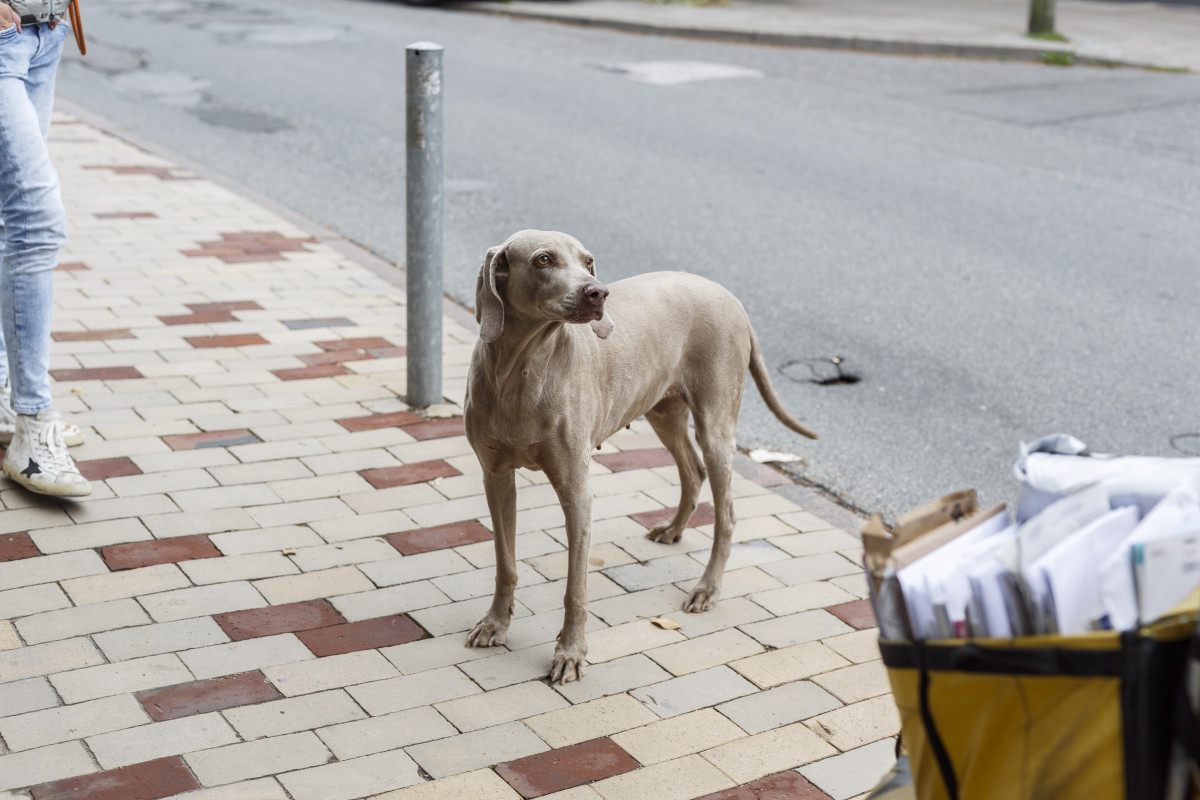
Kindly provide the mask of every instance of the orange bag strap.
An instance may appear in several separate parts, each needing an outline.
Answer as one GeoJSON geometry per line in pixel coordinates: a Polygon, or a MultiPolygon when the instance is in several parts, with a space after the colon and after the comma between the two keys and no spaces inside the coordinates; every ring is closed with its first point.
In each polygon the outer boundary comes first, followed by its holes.
{"type": "Polygon", "coordinates": [[[81,55],[86,55],[86,44],[78,4],[78,0],[70,0],[68,8],[70,22],[77,46],[81,55]]]}

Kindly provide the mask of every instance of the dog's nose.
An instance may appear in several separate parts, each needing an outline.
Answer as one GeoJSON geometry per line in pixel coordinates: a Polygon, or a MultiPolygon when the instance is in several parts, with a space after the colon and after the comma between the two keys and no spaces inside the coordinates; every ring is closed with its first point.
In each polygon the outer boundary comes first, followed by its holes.
{"type": "Polygon", "coordinates": [[[585,286],[583,290],[583,294],[586,300],[591,306],[598,307],[602,305],[609,294],[608,288],[599,283],[592,283],[585,286]]]}

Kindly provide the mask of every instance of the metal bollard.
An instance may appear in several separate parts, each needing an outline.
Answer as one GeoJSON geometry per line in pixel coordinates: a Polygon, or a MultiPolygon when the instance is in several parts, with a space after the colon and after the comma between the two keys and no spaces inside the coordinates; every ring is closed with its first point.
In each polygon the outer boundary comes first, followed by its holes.
{"type": "Polygon", "coordinates": [[[406,252],[407,314],[407,404],[419,408],[442,402],[443,209],[442,46],[428,42],[416,42],[406,47],[406,145],[407,149],[406,204],[407,243],[406,252]]]}

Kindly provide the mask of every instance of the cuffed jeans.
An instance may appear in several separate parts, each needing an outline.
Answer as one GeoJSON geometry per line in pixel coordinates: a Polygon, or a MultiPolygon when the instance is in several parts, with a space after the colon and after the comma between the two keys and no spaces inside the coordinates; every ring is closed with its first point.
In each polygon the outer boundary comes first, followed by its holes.
{"type": "Polygon", "coordinates": [[[45,24],[26,25],[19,34],[14,26],[0,32],[0,315],[4,346],[0,353],[0,387],[7,379],[15,412],[32,415],[52,406],[48,371],[54,275],[59,250],[66,240],[66,222],[57,173],[50,161],[47,142],[57,69],[68,27],[62,23],[52,30],[45,24]]]}

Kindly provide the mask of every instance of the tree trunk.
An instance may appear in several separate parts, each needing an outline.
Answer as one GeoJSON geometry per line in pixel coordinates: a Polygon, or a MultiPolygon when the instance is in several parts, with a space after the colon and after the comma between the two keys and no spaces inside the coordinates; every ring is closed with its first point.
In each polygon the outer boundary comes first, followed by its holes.
{"type": "Polygon", "coordinates": [[[1049,33],[1055,31],[1055,0],[1030,0],[1030,10],[1028,28],[1028,34],[1049,33]]]}

